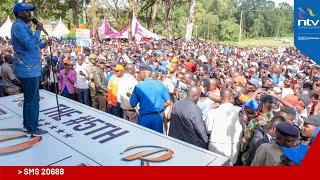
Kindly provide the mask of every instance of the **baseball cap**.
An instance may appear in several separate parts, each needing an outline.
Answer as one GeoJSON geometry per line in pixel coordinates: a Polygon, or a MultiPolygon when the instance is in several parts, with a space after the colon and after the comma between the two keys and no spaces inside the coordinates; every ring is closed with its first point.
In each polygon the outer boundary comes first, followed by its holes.
{"type": "Polygon", "coordinates": [[[116,71],[123,71],[124,69],[125,68],[121,65],[120,64],[116,65],[117,66],[113,69],[116,71]]]}
{"type": "Polygon", "coordinates": [[[59,59],[58,56],[52,56],[52,61],[56,61],[56,63],[59,59]]]}
{"type": "Polygon", "coordinates": [[[72,65],[72,62],[71,61],[66,59],[65,61],[64,59],[64,64],[71,65],[72,65]]]}
{"type": "Polygon", "coordinates": [[[244,107],[248,107],[255,111],[257,111],[259,107],[259,103],[254,99],[251,100],[244,103],[243,104],[244,107]]]}
{"type": "Polygon", "coordinates": [[[16,13],[20,12],[21,11],[33,11],[35,10],[35,6],[30,5],[32,6],[26,4],[22,2],[20,3],[15,4],[14,9],[13,7],[13,12],[16,13]]]}
{"type": "Polygon", "coordinates": [[[298,96],[292,95],[287,95],[284,99],[285,101],[291,105],[296,107],[298,109],[302,109],[304,108],[300,105],[298,96]]]}

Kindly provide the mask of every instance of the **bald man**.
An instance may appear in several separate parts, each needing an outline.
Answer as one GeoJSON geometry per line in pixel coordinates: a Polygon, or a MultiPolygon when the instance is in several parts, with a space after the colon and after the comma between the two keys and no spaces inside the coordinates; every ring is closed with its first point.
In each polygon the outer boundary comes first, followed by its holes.
{"type": "Polygon", "coordinates": [[[207,118],[205,120],[206,127],[207,129],[207,133],[210,134],[209,143],[209,150],[214,152],[225,156],[230,157],[230,163],[233,164],[237,163],[238,154],[240,147],[240,137],[242,133],[242,125],[240,124],[239,115],[240,107],[234,106],[232,102],[233,102],[233,94],[231,89],[222,89],[220,93],[221,99],[221,104],[219,107],[208,112],[207,118]]]}
{"type": "Polygon", "coordinates": [[[188,90],[188,97],[183,100],[179,101],[174,104],[171,116],[170,127],[169,132],[169,136],[176,138],[183,141],[205,149],[207,149],[208,136],[206,130],[202,117],[202,113],[200,109],[196,104],[200,97],[201,91],[199,87],[195,86],[191,86],[188,90]]]}

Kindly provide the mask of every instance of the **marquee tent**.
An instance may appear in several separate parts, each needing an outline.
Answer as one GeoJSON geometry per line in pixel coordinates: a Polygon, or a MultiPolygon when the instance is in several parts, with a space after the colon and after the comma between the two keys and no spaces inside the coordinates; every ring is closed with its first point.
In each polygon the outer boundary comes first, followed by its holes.
{"type": "Polygon", "coordinates": [[[5,22],[0,28],[0,36],[4,38],[7,36],[7,37],[11,38],[11,29],[12,23],[9,17],[9,15],[7,19],[5,22]]]}
{"type": "MultiPolygon", "coordinates": [[[[131,25],[131,36],[135,38],[136,39],[147,39],[151,38],[156,39],[162,39],[163,37],[152,32],[147,29],[140,24],[137,20],[135,16],[133,16],[131,25]]],[[[128,39],[129,37],[129,28],[130,26],[127,26],[125,29],[118,33],[116,33],[110,36],[110,38],[123,38],[128,39]]]]}
{"type": "Polygon", "coordinates": [[[118,31],[111,27],[108,21],[107,20],[103,20],[103,21],[99,29],[98,28],[99,37],[102,39],[112,38],[114,34],[120,33],[118,31]]]}
{"type": "Polygon", "coordinates": [[[59,21],[59,22],[53,31],[51,35],[54,37],[60,38],[65,36],[69,34],[70,32],[70,31],[64,24],[61,19],[61,17],[59,21]]]}
{"type": "Polygon", "coordinates": [[[158,40],[164,38],[162,37],[161,36],[154,33],[150,31],[141,25],[137,20],[135,16],[133,16],[132,23],[132,36],[136,38],[137,39],[143,39],[147,38],[147,39],[151,38],[156,39],[158,40]]]}

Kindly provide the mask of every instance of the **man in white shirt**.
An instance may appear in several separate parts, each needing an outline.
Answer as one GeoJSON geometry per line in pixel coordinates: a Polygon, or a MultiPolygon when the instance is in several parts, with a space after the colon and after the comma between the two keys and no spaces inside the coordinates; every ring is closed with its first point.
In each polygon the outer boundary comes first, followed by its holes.
{"type": "Polygon", "coordinates": [[[208,134],[211,134],[209,140],[209,150],[216,153],[226,156],[230,157],[230,164],[236,164],[240,147],[240,141],[242,134],[242,127],[239,119],[239,115],[240,107],[235,106],[232,104],[233,98],[233,92],[229,89],[222,89],[220,93],[221,99],[221,104],[219,107],[208,112],[205,122],[208,134]]]}
{"type": "Polygon", "coordinates": [[[131,94],[136,84],[138,84],[138,82],[134,76],[133,77],[135,71],[134,70],[134,66],[131,64],[127,64],[125,68],[125,73],[120,79],[118,85],[118,92],[117,97],[119,103],[120,101],[120,106],[123,110],[123,115],[124,119],[128,120],[132,122],[136,123],[138,118],[138,115],[135,108],[132,108],[129,102],[130,98],[128,95],[131,94]]]}
{"type": "Polygon", "coordinates": [[[89,84],[88,78],[87,65],[88,64],[84,63],[84,57],[83,55],[79,55],[77,61],[75,68],[74,68],[76,72],[76,86],[78,97],[79,102],[85,104],[89,106],[89,89],[88,82],[89,84]]]}

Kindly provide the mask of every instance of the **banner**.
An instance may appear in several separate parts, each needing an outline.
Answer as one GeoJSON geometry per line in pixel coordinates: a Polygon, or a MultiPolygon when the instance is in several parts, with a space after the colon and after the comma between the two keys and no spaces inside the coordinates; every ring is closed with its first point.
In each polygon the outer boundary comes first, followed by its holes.
{"type": "Polygon", "coordinates": [[[320,53],[319,49],[320,39],[320,1],[310,0],[295,0],[294,5],[294,31],[295,29],[294,38],[295,46],[303,53],[307,56],[313,60],[318,64],[320,63],[320,53]]]}
{"type": "Polygon", "coordinates": [[[90,107],[69,99],[59,96],[61,118],[60,120],[56,104],[55,94],[42,90],[41,91],[39,127],[50,132],[41,137],[43,139],[37,141],[26,137],[16,128],[21,128],[23,120],[22,118],[23,110],[23,94],[0,98],[0,164],[9,166],[16,165],[53,165],[57,166],[66,165],[79,166],[77,165],[94,166],[116,165],[127,166],[138,166],[142,165],[159,166],[192,166],[216,166],[225,165],[228,160],[228,158],[159,133],[136,124],[90,107]],[[32,146],[22,147],[26,150],[16,152],[20,142],[28,145],[31,140],[32,146]],[[11,151],[11,153],[2,153],[1,149],[5,149],[6,152],[11,151]],[[12,138],[1,142],[1,138],[12,138]]]}
{"type": "Polygon", "coordinates": [[[76,31],[76,42],[78,46],[87,47],[89,47],[91,44],[90,34],[90,30],[89,29],[85,29],[77,28],[76,31]]]}

